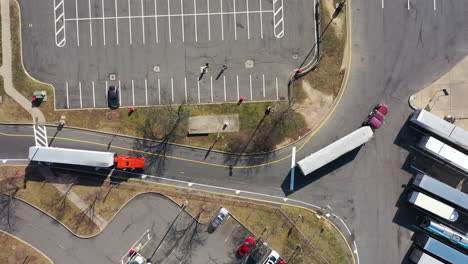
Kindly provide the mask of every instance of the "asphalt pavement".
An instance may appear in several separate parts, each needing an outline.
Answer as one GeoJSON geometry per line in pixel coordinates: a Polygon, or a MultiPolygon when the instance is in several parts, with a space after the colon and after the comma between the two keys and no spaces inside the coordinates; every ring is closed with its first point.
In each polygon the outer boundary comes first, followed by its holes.
{"type": "MultiPolygon", "coordinates": [[[[165,177],[281,196],[316,204],[322,207],[329,206],[333,212],[340,216],[349,224],[358,248],[360,263],[401,263],[411,243],[412,232],[402,224],[407,220],[404,208],[398,212],[397,202],[412,175],[401,169],[408,156],[407,151],[394,143],[406,120],[412,111],[407,104],[408,97],[435,80],[446,72],[468,53],[468,5],[464,0],[436,1],[436,9],[432,1],[410,1],[409,9],[406,1],[385,1],[382,9],[382,1],[353,0],[352,5],[352,63],[350,79],[343,98],[327,123],[318,131],[298,154],[297,159],[304,157],[359,127],[375,103],[386,103],[391,109],[384,126],[376,132],[375,139],[363,146],[349,161],[345,160],[330,172],[310,178],[303,178],[295,192],[288,193],[281,187],[287,184],[290,160],[286,159],[256,168],[229,169],[229,165],[237,160],[236,166],[248,166],[278,160],[287,155],[289,148],[264,158],[248,159],[227,156],[213,152],[204,161],[205,151],[175,146],[171,146],[166,153],[170,156],[161,164],[148,172],[165,177]]],[[[88,137],[87,141],[99,142],[101,146],[76,141],[56,140],[54,144],[79,148],[107,148],[109,137],[88,137]]],[[[116,147],[150,149],[137,142],[117,137],[111,144],[116,147]]],[[[9,155],[25,156],[23,144],[29,143],[22,138],[15,149],[9,151],[9,155]]],[[[81,138],[85,136],[77,132],[72,132],[71,138],[81,138]]],[[[12,141],[10,137],[1,136],[2,142],[12,141]]],[[[116,151],[130,151],[120,148],[115,148],[116,151]]]]}

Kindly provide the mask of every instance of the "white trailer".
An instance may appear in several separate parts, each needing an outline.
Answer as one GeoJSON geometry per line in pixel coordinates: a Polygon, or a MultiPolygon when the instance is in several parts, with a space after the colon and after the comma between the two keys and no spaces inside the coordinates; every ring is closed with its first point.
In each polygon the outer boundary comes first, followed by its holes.
{"type": "Polygon", "coordinates": [[[356,130],[344,137],[336,141],[324,148],[308,156],[297,163],[298,167],[302,170],[303,175],[307,175],[327,164],[345,154],[362,145],[367,142],[372,138],[374,133],[370,126],[365,126],[356,130]]]}
{"type": "Polygon", "coordinates": [[[468,156],[444,143],[432,137],[428,136],[423,136],[418,145],[420,148],[446,161],[460,169],[468,173],[468,156]]]}
{"type": "Polygon", "coordinates": [[[454,222],[458,219],[459,213],[454,208],[443,203],[431,197],[416,191],[410,193],[408,200],[410,203],[420,208],[433,214],[449,221],[454,222]]]}
{"type": "Polygon", "coordinates": [[[34,146],[29,148],[29,160],[38,162],[53,163],[67,164],[88,166],[95,167],[110,167],[114,165],[114,153],[106,152],[83,150],[62,148],[48,147],[34,146]]]}

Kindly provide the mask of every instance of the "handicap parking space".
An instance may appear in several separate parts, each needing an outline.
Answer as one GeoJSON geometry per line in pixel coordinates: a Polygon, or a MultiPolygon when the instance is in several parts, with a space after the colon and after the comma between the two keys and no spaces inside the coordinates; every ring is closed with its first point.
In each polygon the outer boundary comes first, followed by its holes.
{"type": "Polygon", "coordinates": [[[24,66],[33,77],[53,85],[55,89],[57,109],[107,108],[106,91],[109,85],[120,85],[121,107],[190,103],[198,104],[237,102],[241,96],[247,101],[265,101],[284,100],[288,94],[287,84],[291,75],[315,41],[314,7],[313,1],[253,0],[139,0],[135,1],[121,0],[56,0],[41,4],[24,0],[19,0],[22,14],[22,33],[24,66]],[[210,66],[206,74],[200,79],[201,69],[208,62],[210,66]],[[220,76],[219,73],[224,64],[228,67],[220,76]],[[115,80],[109,77],[115,73],[115,80]]]}

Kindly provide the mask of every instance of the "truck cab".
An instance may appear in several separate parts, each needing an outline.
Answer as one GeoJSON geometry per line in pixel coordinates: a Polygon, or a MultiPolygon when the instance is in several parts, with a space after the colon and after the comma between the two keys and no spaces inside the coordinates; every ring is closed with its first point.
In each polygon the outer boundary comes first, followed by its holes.
{"type": "Polygon", "coordinates": [[[141,157],[137,157],[126,155],[120,155],[114,158],[114,162],[116,163],[115,167],[119,169],[125,169],[123,170],[129,169],[133,170],[137,169],[139,170],[143,170],[145,165],[145,158],[141,157]]]}

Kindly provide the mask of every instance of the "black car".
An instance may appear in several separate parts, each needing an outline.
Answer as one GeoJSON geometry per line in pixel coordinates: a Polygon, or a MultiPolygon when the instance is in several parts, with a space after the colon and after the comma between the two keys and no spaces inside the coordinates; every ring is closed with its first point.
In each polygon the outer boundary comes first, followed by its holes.
{"type": "Polygon", "coordinates": [[[119,108],[120,104],[119,103],[119,93],[118,89],[114,86],[110,86],[107,92],[108,107],[112,109],[115,109],[119,108]]]}
{"type": "Polygon", "coordinates": [[[264,243],[261,244],[255,249],[254,250],[249,257],[249,259],[248,263],[256,263],[260,261],[268,250],[268,244],[264,242],[264,243]]]}

